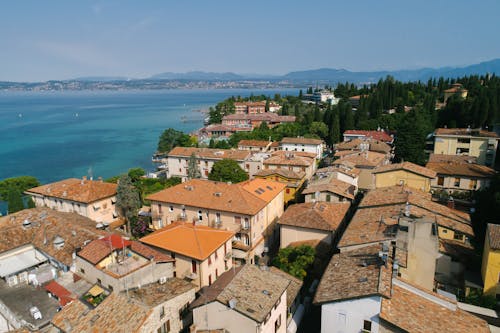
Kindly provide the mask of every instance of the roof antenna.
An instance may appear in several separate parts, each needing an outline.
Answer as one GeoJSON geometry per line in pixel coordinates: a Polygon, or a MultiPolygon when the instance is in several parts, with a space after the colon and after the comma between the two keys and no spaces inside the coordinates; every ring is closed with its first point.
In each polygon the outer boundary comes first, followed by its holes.
{"type": "Polygon", "coordinates": [[[90,166],[88,170],[88,174],[89,180],[93,180],[92,166],[90,166]]]}

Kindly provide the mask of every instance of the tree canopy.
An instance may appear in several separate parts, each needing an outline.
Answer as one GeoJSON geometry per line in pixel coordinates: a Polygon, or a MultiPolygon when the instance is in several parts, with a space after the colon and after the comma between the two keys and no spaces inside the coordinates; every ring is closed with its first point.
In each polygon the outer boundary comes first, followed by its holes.
{"type": "Polygon", "coordinates": [[[8,200],[9,191],[16,190],[21,194],[25,191],[31,188],[35,187],[40,186],[40,182],[35,177],[29,176],[21,176],[19,177],[7,178],[0,181],[0,199],[6,201],[8,200]]]}
{"type": "Polygon", "coordinates": [[[273,260],[272,264],[282,270],[294,276],[303,280],[307,276],[307,272],[309,268],[313,263],[315,258],[315,250],[313,247],[306,245],[302,245],[297,247],[288,247],[280,249],[277,255],[273,260]]]}
{"type": "Polygon", "coordinates": [[[189,135],[186,134],[181,131],[176,130],[172,128],[167,128],[161,135],[159,139],[157,151],[160,152],[168,152],[177,146],[187,147],[191,146],[196,145],[191,139],[189,135]]]}
{"type": "Polygon", "coordinates": [[[249,178],[247,173],[240,167],[236,161],[229,159],[224,159],[214,163],[211,171],[208,176],[208,180],[237,183],[246,180],[249,178]]]}
{"type": "Polygon", "coordinates": [[[121,215],[126,218],[127,223],[127,227],[129,234],[131,231],[131,224],[132,220],[136,219],[138,211],[141,206],[141,203],[139,194],[138,189],[134,186],[130,177],[128,174],[125,174],[120,176],[117,189],[116,202],[117,208],[121,210],[121,215]]]}

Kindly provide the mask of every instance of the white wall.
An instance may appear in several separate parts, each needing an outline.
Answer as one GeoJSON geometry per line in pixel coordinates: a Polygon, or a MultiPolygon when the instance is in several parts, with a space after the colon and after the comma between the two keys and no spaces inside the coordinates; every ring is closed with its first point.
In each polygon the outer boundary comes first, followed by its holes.
{"type": "Polygon", "coordinates": [[[286,151],[295,151],[302,152],[315,153],[317,159],[321,159],[322,158],[323,150],[323,145],[321,144],[315,145],[317,144],[305,144],[285,143],[281,143],[281,150],[286,151]]]}
{"type": "Polygon", "coordinates": [[[379,315],[381,307],[381,296],[372,296],[363,298],[329,303],[323,304],[321,308],[321,333],[358,333],[362,331],[364,320],[368,320],[372,321],[371,332],[375,333],[379,332],[379,315]]]}

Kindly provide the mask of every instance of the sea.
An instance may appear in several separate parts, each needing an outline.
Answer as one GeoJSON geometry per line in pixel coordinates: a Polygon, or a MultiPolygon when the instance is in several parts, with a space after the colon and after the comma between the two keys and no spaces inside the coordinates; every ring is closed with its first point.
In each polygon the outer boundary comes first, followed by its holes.
{"type": "Polygon", "coordinates": [[[298,95],[298,89],[222,89],[192,90],[93,91],[35,92],[0,92],[0,179],[28,175],[36,177],[43,184],[67,178],[87,176],[108,178],[126,172],[130,168],[141,167],[148,171],[155,171],[151,159],[156,149],[159,137],[164,130],[170,127],[185,132],[190,132],[203,126],[203,122],[208,108],[231,96],[267,95],[272,97],[277,93],[283,95],[298,95]]]}

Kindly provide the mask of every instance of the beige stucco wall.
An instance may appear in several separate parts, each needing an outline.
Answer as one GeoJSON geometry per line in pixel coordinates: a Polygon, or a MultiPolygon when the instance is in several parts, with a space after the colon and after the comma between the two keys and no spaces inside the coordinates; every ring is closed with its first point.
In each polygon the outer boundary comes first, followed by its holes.
{"type": "MultiPolygon", "coordinates": [[[[187,180],[188,173],[188,169],[189,161],[190,157],[178,157],[175,156],[166,158],[166,163],[168,167],[167,177],[181,177],[183,182],[187,180]]],[[[212,169],[213,165],[218,161],[223,159],[196,158],[200,173],[202,179],[208,179],[208,175],[212,169]]],[[[236,160],[239,166],[248,173],[249,171],[249,163],[242,160],[236,160]]]]}
{"type": "Polygon", "coordinates": [[[477,137],[469,137],[463,136],[460,138],[471,138],[469,143],[458,143],[458,137],[436,136],[434,144],[434,153],[438,154],[457,155],[457,149],[469,149],[469,153],[464,153],[469,156],[473,156],[477,157],[477,162],[480,164],[486,164],[486,157],[488,149],[488,145],[491,144],[492,161],[494,162],[496,156],[496,152],[498,141],[494,139],[477,137]]]}
{"type": "Polygon", "coordinates": [[[281,237],[280,242],[280,248],[284,248],[293,242],[311,240],[320,240],[330,245],[332,241],[332,232],[327,231],[312,229],[303,228],[294,226],[284,225],[280,225],[280,233],[281,237]]]}
{"type": "Polygon", "coordinates": [[[373,174],[373,169],[369,168],[365,168],[359,167],[357,168],[361,171],[360,172],[358,180],[358,185],[360,189],[373,189],[375,188],[375,184],[373,174]]]}
{"type": "Polygon", "coordinates": [[[344,201],[348,202],[352,201],[352,200],[331,192],[325,191],[321,192],[320,192],[318,197],[316,197],[316,193],[312,193],[308,194],[305,195],[305,202],[333,202],[335,203],[340,202],[344,202],[344,201]],[[330,195],[329,200],[328,199],[328,195],[329,197],[330,195]]]}
{"type": "Polygon", "coordinates": [[[312,163],[311,165],[307,166],[296,166],[286,165],[265,163],[264,161],[263,169],[276,170],[278,169],[289,170],[296,172],[301,172],[299,171],[305,172],[305,177],[306,179],[310,179],[312,177],[316,170],[316,163],[312,163]]]}
{"type": "Polygon", "coordinates": [[[112,287],[113,291],[121,291],[130,288],[134,288],[140,285],[144,285],[158,281],[160,277],[164,277],[168,278],[173,277],[173,263],[158,263],[152,262],[141,268],[119,278],[116,278],[108,274],[82,258],[77,256],[75,260],[75,265],[76,273],[92,283],[97,283],[99,278],[101,281],[101,285],[106,288],[112,287]]]}
{"type": "Polygon", "coordinates": [[[73,212],[91,219],[97,222],[105,222],[110,223],[117,219],[112,215],[115,214],[116,216],[114,200],[116,202],[115,196],[102,199],[89,204],[82,203],[63,199],[31,194],[36,207],[47,207],[62,212],[73,212]]]}
{"type": "Polygon", "coordinates": [[[403,184],[410,187],[427,192],[430,191],[430,182],[429,178],[424,177],[408,171],[402,170],[395,170],[386,172],[374,174],[375,178],[375,187],[378,188],[393,186],[403,184]]]}
{"type": "Polygon", "coordinates": [[[165,323],[169,320],[170,322],[170,332],[179,332],[183,329],[182,318],[180,318],[179,310],[180,310],[187,304],[191,303],[195,298],[195,289],[190,289],[190,290],[174,298],[160,304],[153,308],[149,316],[142,326],[140,332],[148,333],[155,332],[165,323]],[[164,315],[160,316],[163,308],[164,315]]]}
{"type": "Polygon", "coordinates": [[[438,175],[437,177],[431,180],[431,187],[435,189],[445,189],[449,191],[461,191],[480,190],[488,187],[490,183],[490,179],[480,178],[482,179],[471,178],[464,176],[446,176],[438,175]],[[443,185],[438,185],[438,179],[443,176],[443,185]],[[455,178],[459,178],[459,187],[455,186],[455,178]],[[472,183],[473,179],[477,181],[475,189],[472,183]]]}
{"type": "Polygon", "coordinates": [[[323,151],[324,149],[323,144],[305,144],[285,143],[280,143],[280,146],[281,150],[286,151],[294,151],[312,153],[316,154],[316,159],[321,159],[322,157],[323,151]]]}

